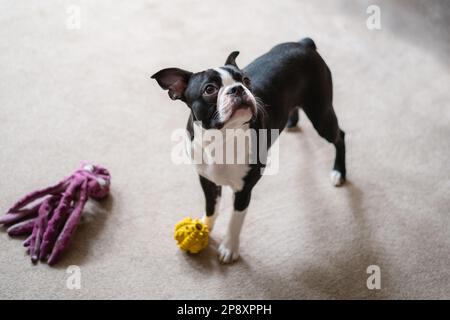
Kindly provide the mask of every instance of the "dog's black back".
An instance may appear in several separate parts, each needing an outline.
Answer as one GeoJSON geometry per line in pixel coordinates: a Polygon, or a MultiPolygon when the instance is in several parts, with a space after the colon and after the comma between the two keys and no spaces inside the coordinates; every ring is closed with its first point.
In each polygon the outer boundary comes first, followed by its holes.
{"type": "Polygon", "coordinates": [[[302,107],[310,117],[317,121],[324,112],[326,108],[331,107],[332,93],[332,86],[331,75],[327,66],[316,50],[315,43],[311,39],[307,38],[299,42],[292,42],[279,44],[249,64],[244,70],[252,80],[253,93],[263,101],[267,115],[263,122],[266,128],[283,130],[288,120],[289,115],[297,107],[302,107]]]}

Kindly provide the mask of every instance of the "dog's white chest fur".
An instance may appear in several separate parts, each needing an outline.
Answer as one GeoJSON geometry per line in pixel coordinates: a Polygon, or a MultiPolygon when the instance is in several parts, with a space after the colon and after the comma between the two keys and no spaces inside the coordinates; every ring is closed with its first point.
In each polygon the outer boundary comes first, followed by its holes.
{"type": "MultiPolygon", "coordinates": [[[[218,154],[215,152],[211,152],[212,144],[199,143],[199,141],[194,138],[192,143],[193,153],[198,155],[202,153],[203,159],[200,163],[195,164],[198,174],[204,177],[218,185],[223,186],[229,186],[235,192],[242,190],[244,183],[244,178],[250,169],[249,163],[252,140],[248,139],[247,145],[243,148],[236,148],[234,145],[234,156],[226,160],[226,147],[222,148],[224,155],[222,163],[218,162],[213,159],[218,154]],[[246,159],[246,161],[241,161],[236,159],[246,159]]],[[[224,144],[233,143],[234,140],[232,141],[224,139],[224,144]]],[[[222,147],[223,145],[214,144],[215,149],[222,147]]],[[[236,134],[238,140],[240,134],[236,134]]]]}
{"type": "Polygon", "coordinates": [[[244,180],[243,180],[250,168],[248,165],[242,164],[196,164],[197,173],[218,185],[225,186],[230,186],[233,191],[236,192],[241,191],[244,185],[244,180]]]}

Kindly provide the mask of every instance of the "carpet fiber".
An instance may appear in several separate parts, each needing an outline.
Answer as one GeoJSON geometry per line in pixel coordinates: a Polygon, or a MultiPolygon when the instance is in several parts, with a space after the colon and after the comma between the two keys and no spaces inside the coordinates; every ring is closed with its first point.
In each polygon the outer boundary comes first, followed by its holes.
{"type": "Polygon", "coordinates": [[[0,298],[101,299],[117,298],[190,299],[209,298],[213,299],[412,298],[450,298],[450,175],[449,6],[443,1],[378,1],[381,11],[381,30],[369,30],[366,25],[368,1],[212,1],[50,1],[4,0],[0,14],[0,121],[0,209],[3,213],[22,194],[57,181],[76,168],[81,160],[92,160],[109,168],[112,174],[111,197],[102,203],[88,205],[85,223],[80,226],[68,252],[57,266],[32,265],[19,240],[9,238],[4,231],[0,232],[0,298]],[[237,61],[242,67],[277,43],[299,39],[310,35],[333,73],[335,108],[341,127],[346,131],[348,183],[339,189],[331,186],[329,179],[334,153],[333,147],[318,136],[302,112],[299,132],[284,132],[280,138],[280,169],[277,175],[263,177],[255,188],[242,235],[241,259],[233,265],[220,265],[217,259],[217,247],[223,237],[230,211],[230,201],[225,201],[208,249],[193,257],[179,251],[172,237],[174,224],[185,216],[200,216],[204,209],[203,196],[194,167],[171,163],[171,132],[185,126],[188,110],[181,102],[172,102],[149,76],[163,67],[175,66],[195,71],[221,65],[231,50],[241,51],[237,61]],[[81,266],[81,290],[71,290],[66,287],[67,267],[73,265],[81,266]],[[369,290],[366,285],[369,265],[379,265],[381,272],[381,290],[369,290]],[[81,11],[80,29],[72,29],[73,5],[81,11]]]}

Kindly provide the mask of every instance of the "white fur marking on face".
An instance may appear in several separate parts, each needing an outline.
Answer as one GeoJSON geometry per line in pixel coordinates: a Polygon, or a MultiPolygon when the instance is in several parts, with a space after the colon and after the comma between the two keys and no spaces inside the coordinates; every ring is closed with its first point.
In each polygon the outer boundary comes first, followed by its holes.
{"type": "Polygon", "coordinates": [[[240,235],[245,217],[248,209],[246,209],[242,211],[235,210],[232,214],[229,224],[227,233],[224,240],[219,247],[219,260],[223,263],[231,263],[239,258],[239,247],[240,235]]]}
{"type": "Polygon", "coordinates": [[[229,88],[237,83],[233,78],[229,72],[221,68],[215,68],[214,70],[219,73],[222,81],[222,86],[219,90],[217,100],[217,109],[219,116],[220,121],[224,122],[229,119],[227,115],[231,113],[231,107],[229,101],[229,99],[226,94],[229,88]]]}
{"type": "Polygon", "coordinates": [[[233,78],[230,73],[226,70],[221,68],[215,68],[214,70],[218,72],[220,75],[222,80],[223,88],[230,86],[236,83],[237,81],[233,79],[233,78]]]}
{"type": "MultiPolygon", "coordinates": [[[[221,68],[215,68],[214,70],[220,74],[222,82],[222,86],[219,91],[217,101],[217,108],[219,115],[219,119],[223,122],[227,122],[230,118],[233,110],[232,109],[230,98],[227,94],[231,88],[240,85],[245,91],[247,96],[251,98],[255,107],[256,107],[256,101],[253,96],[251,92],[241,83],[235,80],[232,76],[229,71],[221,68]]],[[[246,122],[251,119],[252,113],[248,110],[240,115],[235,115],[236,120],[236,124],[241,124],[246,122]]],[[[228,127],[231,125],[229,123],[228,127]]]]}

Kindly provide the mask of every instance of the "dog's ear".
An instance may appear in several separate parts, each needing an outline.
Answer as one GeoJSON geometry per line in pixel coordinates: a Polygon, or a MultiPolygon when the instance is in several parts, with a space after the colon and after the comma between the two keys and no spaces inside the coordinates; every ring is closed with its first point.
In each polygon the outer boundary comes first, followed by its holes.
{"type": "Polygon", "coordinates": [[[151,76],[151,78],[156,80],[163,90],[168,90],[169,97],[173,100],[180,99],[185,101],[184,97],[184,93],[188,85],[189,80],[193,73],[188,71],[177,68],[167,68],[163,69],[151,76]]]}
{"type": "Polygon", "coordinates": [[[238,55],[239,55],[239,51],[233,51],[233,52],[229,54],[228,58],[226,60],[225,65],[231,65],[237,68],[240,68],[237,65],[235,60],[238,55]]]}

